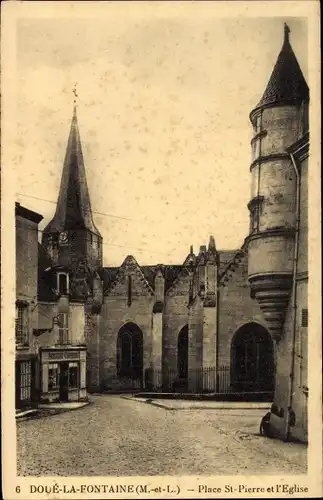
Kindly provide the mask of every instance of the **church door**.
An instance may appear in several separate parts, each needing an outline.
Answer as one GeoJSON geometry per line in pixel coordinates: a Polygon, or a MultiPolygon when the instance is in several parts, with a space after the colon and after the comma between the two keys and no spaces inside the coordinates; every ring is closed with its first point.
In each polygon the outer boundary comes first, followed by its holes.
{"type": "Polygon", "coordinates": [[[234,391],[239,392],[270,392],[274,390],[274,346],[270,335],[265,328],[258,324],[254,323],[248,323],[239,329],[235,334],[232,342],[231,365],[231,381],[234,391]]]}

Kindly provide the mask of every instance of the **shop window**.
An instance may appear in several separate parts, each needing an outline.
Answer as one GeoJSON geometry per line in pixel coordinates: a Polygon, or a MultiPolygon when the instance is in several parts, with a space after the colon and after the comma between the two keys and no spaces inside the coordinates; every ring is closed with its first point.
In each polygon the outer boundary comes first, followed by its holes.
{"type": "Polygon", "coordinates": [[[308,327],[308,309],[306,308],[307,309],[302,309],[302,316],[301,323],[302,327],[308,327]]]}
{"type": "Polygon", "coordinates": [[[57,291],[59,295],[67,295],[69,292],[69,283],[68,274],[66,273],[58,273],[57,276],[57,291]]]}
{"type": "Polygon", "coordinates": [[[25,361],[27,362],[21,362],[20,367],[20,400],[23,401],[27,401],[31,399],[31,385],[32,381],[31,374],[31,362],[25,361]]]}
{"type": "Polygon", "coordinates": [[[59,365],[56,363],[51,363],[49,364],[48,375],[48,391],[54,391],[58,390],[59,386],[59,365]]]}
{"type": "Polygon", "coordinates": [[[73,362],[69,363],[69,389],[78,388],[78,376],[79,370],[78,363],[76,362],[73,362]]]}
{"type": "Polygon", "coordinates": [[[27,346],[28,344],[28,309],[27,304],[23,303],[16,303],[16,313],[15,324],[16,342],[17,344],[27,346]]]}
{"type": "Polygon", "coordinates": [[[60,313],[58,317],[59,331],[59,343],[60,345],[67,344],[68,342],[68,314],[66,313],[60,313]]]}

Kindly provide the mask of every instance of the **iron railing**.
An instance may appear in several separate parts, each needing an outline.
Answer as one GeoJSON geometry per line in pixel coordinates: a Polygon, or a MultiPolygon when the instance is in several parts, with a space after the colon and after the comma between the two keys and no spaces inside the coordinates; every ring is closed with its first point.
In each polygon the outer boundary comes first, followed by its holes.
{"type": "Polygon", "coordinates": [[[225,393],[232,392],[232,388],[230,382],[230,366],[221,366],[216,369],[216,367],[207,367],[188,370],[186,377],[180,376],[176,370],[167,368],[158,370],[154,369],[149,369],[145,371],[144,384],[144,388],[151,391],[166,392],[215,393],[225,393]]]}
{"type": "Polygon", "coordinates": [[[125,376],[118,375],[114,381],[113,385],[115,389],[144,390],[150,392],[179,393],[189,393],[194,394],[211,393],[222,394],[268,392],[272,390],[265,381],[259,382],[251,380],[232,380],[230,366],[226,365],[222,365],[217,368],[213,366],[193,369],[189,369],[185,377],[179,376],[178,371],[170,368],[156,369],[149,368],[143,371],[142,377],[138,377],[138,373],[125,376]]]}

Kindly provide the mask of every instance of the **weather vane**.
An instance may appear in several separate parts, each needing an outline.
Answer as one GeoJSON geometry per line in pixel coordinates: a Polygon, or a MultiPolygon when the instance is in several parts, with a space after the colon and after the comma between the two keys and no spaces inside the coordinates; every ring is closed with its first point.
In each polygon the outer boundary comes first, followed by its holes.
{"type": "Polygon", "coordinates": [[[78,103],[77,102],[78,95],[76,89],[77,84],[76,82],[73,89],[74,99],[74,104],[78,103]]]}
{"type": "Polygon", "coordinates": [[[288,41],[289,39],[290,29],[288,25],[286,24],[288,23],[284,23],[284,35],[285,41],[288,41]]]}

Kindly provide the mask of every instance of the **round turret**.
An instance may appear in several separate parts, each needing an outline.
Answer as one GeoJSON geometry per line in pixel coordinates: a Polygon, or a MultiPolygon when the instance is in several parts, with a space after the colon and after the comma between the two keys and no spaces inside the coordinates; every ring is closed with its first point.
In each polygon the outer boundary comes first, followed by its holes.
{"type": "Polygon", "coordinates": [[[295,207],[296,201],[296,177],[287,149],[300,137],[305,103],[307,103],[309,94],[307,85],[289,41],[289,28],[285,24],[284,33],[284,42],[266,89],[262,98],[250,115],[254,131],[254,136],[251,142],[252,150],[252,160],[250,168],[252,178],[251,199],[248,205],[250,213],[250,234],[248,238],[248,278],[250,283],[252,296],[257,299],[262,309],[272,335],[276,340],[280,339],[286,308],[290,294],[292,282],[294,240],[296,223],[295,207]]]}

